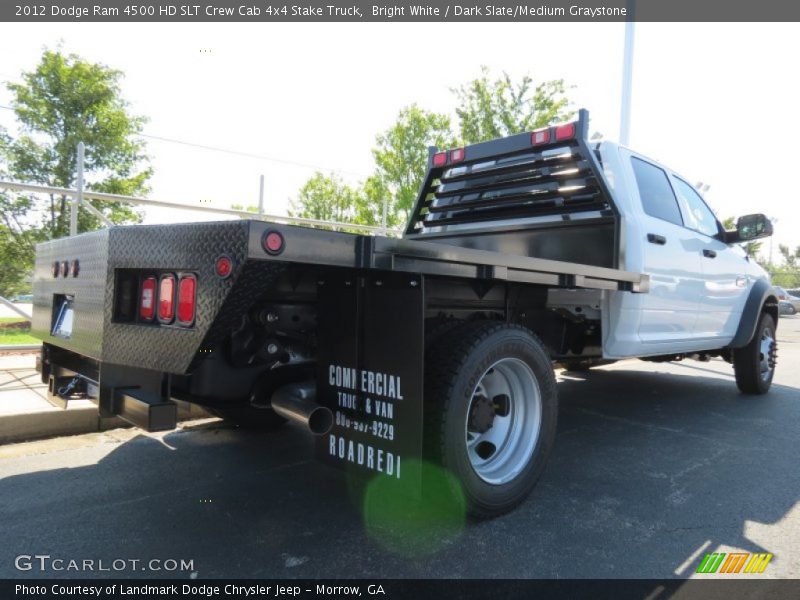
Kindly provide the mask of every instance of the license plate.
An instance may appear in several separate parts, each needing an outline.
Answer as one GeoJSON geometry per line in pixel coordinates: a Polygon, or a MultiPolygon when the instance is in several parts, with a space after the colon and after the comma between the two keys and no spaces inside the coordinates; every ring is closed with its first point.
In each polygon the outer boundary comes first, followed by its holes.
{"type": "Polygon", "coordinates": [[[51,331],[51,335],[67,339],[71,338],[74,318],[73,296],[61,296],[58,302],[51,331]]]}

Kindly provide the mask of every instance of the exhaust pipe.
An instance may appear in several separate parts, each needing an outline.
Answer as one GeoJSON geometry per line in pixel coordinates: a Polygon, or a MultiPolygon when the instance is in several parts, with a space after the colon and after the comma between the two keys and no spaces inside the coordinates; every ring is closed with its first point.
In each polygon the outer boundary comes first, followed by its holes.
{"type": "Polygon", "coordinates": [[[279,388],[273,393],[270,400],[271,406],[276,413],[289,420],[305,426],[315,435],[324,435],[331,430],[333,423],[333,414],[331,410],[316,403],[316,385],[312,382],[302,382],[285,385],[279,388]]]}

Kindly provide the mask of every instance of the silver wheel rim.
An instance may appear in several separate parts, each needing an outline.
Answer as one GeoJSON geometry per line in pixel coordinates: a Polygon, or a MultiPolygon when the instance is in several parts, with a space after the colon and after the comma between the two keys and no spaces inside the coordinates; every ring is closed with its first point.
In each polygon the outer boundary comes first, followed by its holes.
{"type": "Polygon", "coordinates": [[[772,330],[766,327],[762,333],[759,348],[759,366],[761,379],[766,382],[771,378],[775,367],[775,362],[777,350],[777,345],[772,330]]]}
{"type": "Polygon", "coordinates": [[[514,479],[528,464],[538,440],[542,415],[542,400],[537,380],[532,370],[524,361],[514,358],[505,358],[496,362],[484,372],[473,391],[467,413],[465,425],[466,448],[472,468],[481,479],[490,484],[499,485],[514,479]]]}

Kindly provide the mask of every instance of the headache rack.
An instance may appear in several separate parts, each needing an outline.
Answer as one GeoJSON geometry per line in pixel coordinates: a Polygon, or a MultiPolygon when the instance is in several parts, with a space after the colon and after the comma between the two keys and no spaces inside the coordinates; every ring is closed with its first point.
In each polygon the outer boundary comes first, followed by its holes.
{"type": "Polygon", "coordinates": [[[429,148],[428,171],[406,231],[406,238],[427,239],[481,249],[521,253],[538,257],[611,267],[617,267],[618,217],[596,156],[586,141],[588,130],[588,111],[581,109],[577,121],[442,152],[429,148]],[[591,231],[581,233],[579,245],[575,226],[591,231]],[[516,234],[510,241],[507,234],[516,234]]]}

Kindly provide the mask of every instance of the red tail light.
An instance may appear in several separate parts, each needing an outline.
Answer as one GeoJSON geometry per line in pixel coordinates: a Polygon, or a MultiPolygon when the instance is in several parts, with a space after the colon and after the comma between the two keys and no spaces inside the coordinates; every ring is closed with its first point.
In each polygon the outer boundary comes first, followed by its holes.
{"type": "Polygon", "coordinates": [[[171,322],[175,315],[175,277],[172,275],[166,275],[161,278],[159,285],[158,317],[161,322],[171,322]]]}
{"type": "Polygon", "coordinates": [[[563,125],[557,126],[555,130],[555,140],[560,141],[573,138],[575,135],[575,123],[569,123],[563,125]]]}
{"type": "Polygon", "coordinates": [[[534,145],[538,145],[548,143],[550,140],[550,129],[541,129],[536,131],[532,132],[531,137],[531,143],[534,145]]]}
{"type": "Polygon", "coordinates": [[[459,148],[450,151],[450,160],[453,164],[464,160],[465,156],[465,152],[464,148],[459,148]]]}
{"type": "Polygon", "coordinates": [[[283,235],[277,231],[266,231],[262,239],[262,246],[267,253],[273,255],[277,255],[283,252],[285,241],[283,235]]]}
{"type": "Polygon", "coordinates": [[[233,263],[231,258],[225,255],[220,255],[217,259],[215,263],[215,271],[217,275],[221,278],[227,278],[231,274],[233,267],[233,263]]]}
{"type": "Polygon", "coordinates": [[[186,325],[191,325],[195,317],[196,295],[196,279],[193,275],[182,276],[178,285],[178,301],[177,318],[179,324],[186,325]]]}
{"type": "Polygon", "coordinates": [[[442,152],[434,154],[432,161],[434,167],[442,167],[446,164],[447,160],[447,152],[442,152]]]}
{"type": "Polygon", "coordinates": [[[155,313],[156,280],[155,277],[148,277],[142,280],[141,292],[139,304],[139,313],[141,318],[148,321],[153,320],[155,313]]]}

